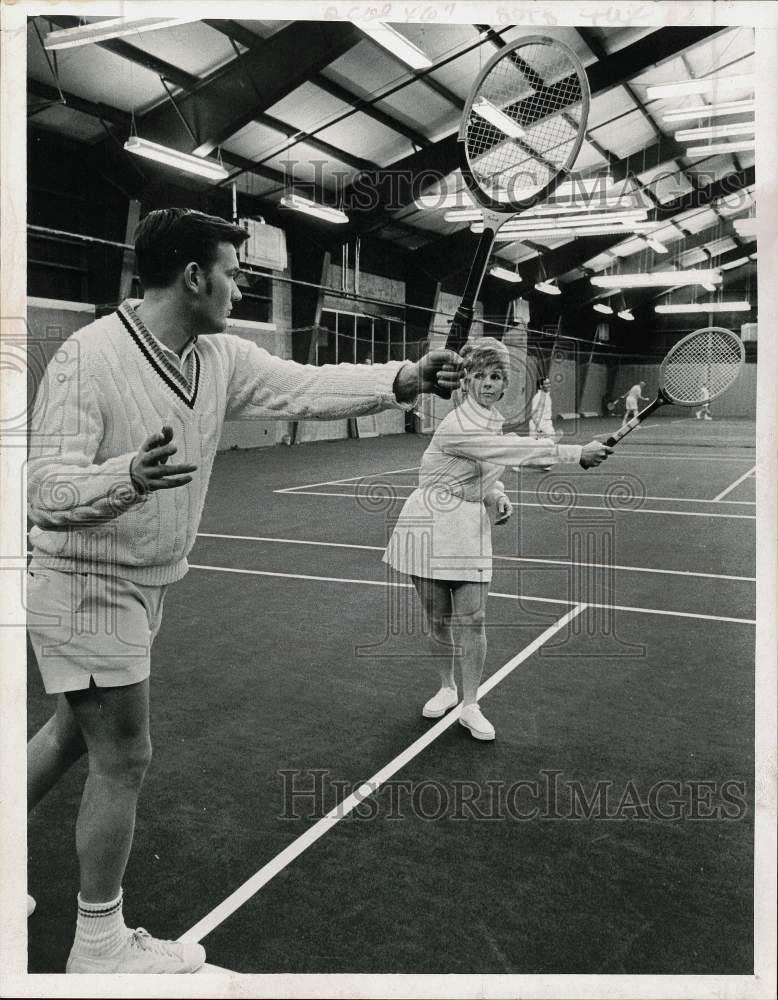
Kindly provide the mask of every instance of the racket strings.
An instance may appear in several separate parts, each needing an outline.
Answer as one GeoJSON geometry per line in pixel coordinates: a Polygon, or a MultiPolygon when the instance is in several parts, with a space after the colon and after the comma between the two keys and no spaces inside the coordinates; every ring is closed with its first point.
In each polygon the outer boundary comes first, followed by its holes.
{"type": "Polygon", "coordinates": [[[583,87],[575,67],[567,54],[555,45],[534,43],[512,50],[496,63],[484,79],[471,107],[466,134],[466,148],[470,167],[478,184],[494,198],[501,201],[514,200],[521,195],[521,189],[543,188],[562,169],[571,167],[575,154],[583,107],[583,87]]]}
{"type": "Polygon", "coordinates": [[[663,375],[663,387],[667,395],[674,401],[686,405],[702,403],[708,398],[712,399],[730,387],[738,375],[742,361],[742,344],[730,330],[701,330],[682,341],[670,351],[665,361],[663,375]]]}

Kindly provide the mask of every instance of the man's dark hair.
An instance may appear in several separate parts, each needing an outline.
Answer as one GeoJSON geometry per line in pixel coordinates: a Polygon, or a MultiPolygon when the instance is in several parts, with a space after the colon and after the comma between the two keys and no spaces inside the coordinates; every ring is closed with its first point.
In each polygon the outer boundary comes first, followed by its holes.
{"type": "Polygon", "coordinates": [[[139,224],[135,236],[135,253],[138,275],[144,288],[164,288],[169,286],[188,263],[195,261],[206,271],[216,260],[219,244],[231,243],[237,250],[249,236],[245,230],[218,217],[183,208],[169,208],[151,211],[139,224]]]}

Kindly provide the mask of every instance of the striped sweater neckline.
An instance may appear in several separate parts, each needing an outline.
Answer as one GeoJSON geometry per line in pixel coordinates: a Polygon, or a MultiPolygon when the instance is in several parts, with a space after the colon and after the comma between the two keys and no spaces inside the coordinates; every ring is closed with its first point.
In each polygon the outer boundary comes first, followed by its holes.
{"type": "Polygon", "coordinates": [[[201,365],[199,355],[196,347],[190,352],[184,365],[184,371],[180,370],[166,357],[157,340],[146,327],[128,300],[124,301],[117,310],[118,317],[149,365],[169,388],[192,410],[198,395],[201,365]]]}

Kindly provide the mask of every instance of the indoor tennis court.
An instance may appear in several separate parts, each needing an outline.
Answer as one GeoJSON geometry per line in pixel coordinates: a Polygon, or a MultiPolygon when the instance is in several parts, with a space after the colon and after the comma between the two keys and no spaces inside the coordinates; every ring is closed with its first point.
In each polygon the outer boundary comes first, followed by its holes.
{"type": "MultiPolygon", "coordinates": [[[[411,748],[434,726],[418,714],[435,675],[422,661],[410,590],[379,561],[388,528],[410,486],[425,442],[411,435],[273,449],[252,469],[252,452],[220,455],[189,576],[170,593],[153,676],[155,760],[144,790],[129,877],[163,933],[176,937],[205,921],[209,962],[242,972],[747,973],[751,966],[755,457],[746,424],[733,422],[707,444],[690,445],[686,426],[646,427],[608,463],[607,471],[510,475],[516,522],[497,535],[485,681],[545,636],[483,700],[499,732],[494,745],[476,744],[460,726],[450,726],[417,753],[411,748]],[[369,804],[342,818],[233,910],[223,902],[356,790],[393,761],[397,767],[369,804]],[[613,563],[575,573],[570,556],[576,538],[590,540],[586,562],[598,563],[597,548],[612,545],[613,563]],[[633,499],[608,505],[603,495],[618,481],[632,485],[633,499]],[[573,505],[548,502],[560,480],[573,505]],[[187,690],[192,674],[204,683],[205,699],[187,690]],[[548,631],[577,608],[580,615],[556,633],[548,631]],[[575,781],[592,809],[572,795],[575,781]]],[[[62,831],[77,804],[83,774],[77,768],[38,810],[30,830],[31,885],[40,906],[30,944],[31,971],[57,971],[70,944],[75,858],[62,831]]],[[[44,721],[48,709],[32,664],[30,682],[30,727],[44,721]]]]}
{"type": "MultiPolygon", "coordinates": [[[[15,44],[27,67],[27,312],[21,334],[29,396],[69,367],[64,342],[146,296],[133,250],[135,229],[157,208],[187,208],[228,220],[245,231],[222,331],[289,363],[374,369],[495,338],[508,361],[499,409],[509,431],[539,439],[538,396],[558,445],[613,442],[613,453],[596,469],[567,464],[506,469],[501,479],[514,516],[492,530],[494,553],[486,623],[488,650],[478,701],[497,732],[492,742],[472,738],[455,707],[435,721],[420,714],[436,687],[435,656],[411,581],[381,559],[438,427],[467,401],[459,390],[330,420],[300,419],[287,402],[253,420],[231,417],[228,402],[192,419],[219,443],[186,577],[168,588],[150,670],[152,762],[143,784],[123,891],[125,920],[165,940],[203,943],[208,959],[201,973],[754,976],[756,772],[757,517],[759,345],[755,106],[760,32],[750,25],[559,24],[539,31],[528,24],[352,21],[193,20],[115,35],[65,4],[53,14],[29,16],[15,44]],[[690,389],[673,389],[672,351],[702,330],[706,346],[681,363],[690,389]],[[504,196],[506,172],[521,175],[529,158],[539,170],[523,201],[504,196]]],[[[28,832],[28,973],[62,974],[74,939],[79,870],[73,831],[88,769],[81,758],[30,813],[28,832]]],[[[209,389],[204,334],[190,338],[169,420],[209,389]]],[[[27,727],[32,738],[53,711],[28,642],[27,727]]]]}

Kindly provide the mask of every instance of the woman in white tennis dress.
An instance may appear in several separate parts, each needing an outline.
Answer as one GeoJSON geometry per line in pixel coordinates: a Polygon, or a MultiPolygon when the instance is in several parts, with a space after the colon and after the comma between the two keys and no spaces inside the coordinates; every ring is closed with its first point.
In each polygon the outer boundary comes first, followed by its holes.
{"type": "Polygon", "coordinates": [[[429,630],[430,653],[435,657],[442,687],[424,706],[422,713],[425,718],[439,718],[459,702],[454,671],[456,658],[460,661],[463,701],[460,723],[477,739],[494,740],[495,730],[481,712],[476,699],[486,654],[485,609],[492,572],[491,520],[488,511],[492,511],[498,525],[510,518],[513,508],[499,479],[505,466],[531,465],[542,468],[560,462],[579,462],[585,468],[600,464],[612,450],[596,440],[585,446],[556,444],[553,440],[526,438],[502,433],[503,418],[495,408],[508,382],[509,353],[500,341],[486,337],[462,349],[466,372],[463,402],[442,420],[421,460],[419,486],[406,501],[382,560],[411,577],[423,606],[429,630]],[[460,655],[454,658],[455,643],[460,655]]]}

